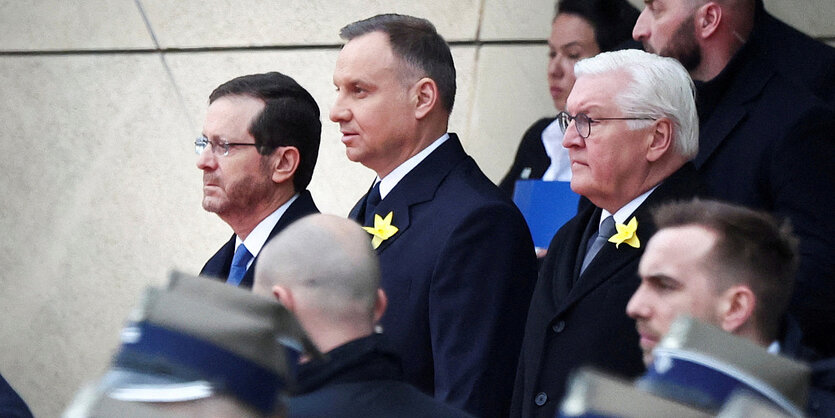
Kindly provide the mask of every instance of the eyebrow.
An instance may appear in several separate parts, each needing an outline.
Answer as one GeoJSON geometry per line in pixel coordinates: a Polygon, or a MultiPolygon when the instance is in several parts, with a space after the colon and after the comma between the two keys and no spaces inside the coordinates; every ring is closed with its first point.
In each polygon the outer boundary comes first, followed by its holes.
{"type": "Polygon", "coordinates": [[[580,40],[569,41],[568,43],[557,46],[554,45],[549,42],[549,46],[553,48],[565,48],[573,46],[582,46],[582,44],[580,40]]]}

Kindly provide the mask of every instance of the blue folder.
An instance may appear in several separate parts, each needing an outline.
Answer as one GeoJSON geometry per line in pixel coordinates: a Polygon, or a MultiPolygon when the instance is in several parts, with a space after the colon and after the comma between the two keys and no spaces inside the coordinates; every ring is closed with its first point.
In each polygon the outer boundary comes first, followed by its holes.
{"type": "Polygon", "coordinates": [[[547,248],[556,231],[569,220],[576,215],[579,199],[579,195],[572,191],[570,187],[570,182],[561,181],[517,180],[513,200],[524,216],[532,235],[536,247],[547,248]]]}

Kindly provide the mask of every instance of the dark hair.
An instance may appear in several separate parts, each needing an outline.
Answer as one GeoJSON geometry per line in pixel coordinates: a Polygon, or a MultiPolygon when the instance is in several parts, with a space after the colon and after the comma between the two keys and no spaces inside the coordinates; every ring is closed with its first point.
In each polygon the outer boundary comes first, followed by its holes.
{"type": "Polygon", "coordinates": [[[640,12],[626,0],[560,0],[556,6],[556,15],[567,13],[579,16],[584,19],[593,27],[597,44],[601,52],[610,51],[618,49],[620,45],[632,39],[632,32],[640,12]]]}
{"type": "Polygon", "coordinates": [[[270,155],[278,146],[292,146],[298,149],[300,156],[299,165],[293,177],[294,190],[299,192],[305,189],[311,180],[318,156],[321,131],[320,111],[313,97],[291,77],[277,72],[248,75],[235,78],[220,85],[209,96],[209,104],[220,98],[229,95],[249,96],[263,100],[266,104],[260,115],[254,119],[249,129],[250,134],[254,137],[258,152],[263,155],[270,155]]]}
{"type": "Polygon", "coordinates": [[[453,59],[448,44],[437,32],[433,24],[425,19],[395,14],[383,14],[349,24],[340,30],[340,37],[348,41],[360,36],[377,31],[387,34],[394,53],[408,65],[435,81],[438,87],[442,106],[449,114],[452,110],[456,91],[456,74],[453,59]]]}
{"type": "Polygon", "coordinates": [[[718,201],[695,199],[687,202],[678,202],[664,205],[654,210],[653,217],[658,229],[691,225],[701,226],[717,234],[717,240],[709,256],[710,267],[717,273],[718,286],[723,290],[741,282],[747,284],[757,297],[754,315],[762,337],[771,339],[775,338],[790,299],[798,263],[798,241],[792,234],[790,225],[787,221],[780,224],[769,214],[718,201]]]}

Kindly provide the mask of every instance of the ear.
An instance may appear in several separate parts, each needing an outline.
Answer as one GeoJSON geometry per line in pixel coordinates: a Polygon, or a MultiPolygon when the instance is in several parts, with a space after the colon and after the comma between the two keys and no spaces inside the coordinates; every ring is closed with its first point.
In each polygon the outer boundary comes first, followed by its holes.
{"type": "Polygon", "coordinates": [[[375,301],[373,315],[374,313],[374,323],[377,324],[385,311],[387,306],[387,297],[385,293],[382,288],[378,288],[377,293],[377,297],[375,301]]]}
{"type": "Polygon", "coordinates": [[[716,33],[723,19],[723,13],[722,8],[717,2],[710,1],[697,9],[694,15],[695,35],[700,39],[706,39],[716,33]]]}
{"type": "Polygon", "coordinates": [[[660,118],[654,122],[653,128],[647,151],[647,160],[651,162],[659,160],[673,145],[673,123],[667,118],[660,118]]]}
{"type": "Polygon", "coordinates": [[[275,183],[279,184],[291,181],[300,163],[300,154],[298,148],[291,146],[282,146],[273,151],[271,164],[272,174],[271,178],[275,183]]]}
{"type": "Polygon", "coordinates": [[[751,328],[753,324],[750,322],[753,315],[756,304],[756,298],[752,290],[747,285],[736,285],[724,291],[720,297],[719,310],[719,324],[725,330],[732,333],[736,333],[744,327],[751,328]]]}
{"type": "Polygon", "coordinates": [[[439,104],[439,94],[437,85],[434,80],[427,77],[424,77],[415,84],[416,102],[415,109],[415,118],[419,120],[424,118],[433,109],[439,104]]]}
{"type": "Polygon", "coordinates": [[[272,293],[275,298],[286,308],[291,312],[295,312],[295,303],[292,291],[288,288],[284,286],[278,285],[274,285],[272,288],[272,293]]]}

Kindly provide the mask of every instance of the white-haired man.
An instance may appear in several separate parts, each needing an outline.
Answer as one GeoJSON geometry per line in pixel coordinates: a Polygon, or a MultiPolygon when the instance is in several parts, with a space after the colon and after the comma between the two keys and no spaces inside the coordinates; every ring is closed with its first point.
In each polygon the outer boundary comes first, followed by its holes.
{"type": "Polygon", "coordinates": [[[633,321],[625,313],[626,304],[639,284],[636,272],[644,244],[655,230],[649,212],[650,208],[667,201],[692,197],[700,188],[694,169],[688,162],[698,151],[698,128],[692,82],[686,71],[677,61],[636,50],[626,50],[601,54],[575,65],[576,83],[567,100],[566,112],[560,114],[565,132],[563,144],[569,150],[572,172],[571,188],[596,205],[582,211],[558,231],[551,243],[540,274],[528,316],[514,393],[512,416],[553,416],[563,394],[568,374],[580,365],[591,365],[615,374],[635,376],[644,370],[633,321]]]}

